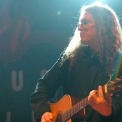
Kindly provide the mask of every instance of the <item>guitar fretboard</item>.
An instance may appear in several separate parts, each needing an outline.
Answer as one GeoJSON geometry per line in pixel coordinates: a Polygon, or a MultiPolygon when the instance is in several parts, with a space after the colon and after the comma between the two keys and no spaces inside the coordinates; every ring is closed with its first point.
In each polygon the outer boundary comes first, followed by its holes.
{"type": "Polygon", "coordinates": [[[62,117],[59,119],[63,120],[60,122],[64,122],[71,118],[71,117],[80,111],[84,108],[89,105],[88,101],[88,97],[85,98],[81,100],[81,101],[76,104],[71,108],[67,111],[63,113],[60,117],[62,117]]]}

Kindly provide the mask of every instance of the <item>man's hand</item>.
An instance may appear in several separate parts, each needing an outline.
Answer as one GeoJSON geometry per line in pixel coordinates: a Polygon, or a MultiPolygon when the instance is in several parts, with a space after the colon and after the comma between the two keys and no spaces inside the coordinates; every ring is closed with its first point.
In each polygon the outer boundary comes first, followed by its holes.
{"type": "Polygon", "coordinates": [[[99,85],[98,90],[95,90],[91,91],[88,97],[88,100],[91,107],[99,113],[104,116],[110,116],[112,113],[111,98],[111,96],[109,95],[105,96],[107,97],[105,98],[103,93],[102,86],[100,86],[99,85]]]}
{"type": "Polygon", "coordinates": [[[43,114],[40,122],[54,122],[54,118],[52,113],[51,112],[47,112],[43,114]]]}

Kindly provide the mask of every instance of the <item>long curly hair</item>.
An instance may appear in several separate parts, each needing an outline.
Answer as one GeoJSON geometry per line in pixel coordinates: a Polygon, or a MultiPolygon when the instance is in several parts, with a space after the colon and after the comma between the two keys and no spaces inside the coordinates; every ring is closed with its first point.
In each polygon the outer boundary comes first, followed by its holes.
{"type": "MultiPolygon", "coordinates": [[[[113,9],[106,5],[93,3],[92,4],[85,6],[82,7],[80,11],[80,15],[79,20],[80,22],[80,18],[85,11],[91,13],[94,19],[95,19],[96,27],[96,38],[98,42],[100,45],[100,51],[98,55],[101,62],[103,62],[107,65],[108,64],[110,64],[113,59],[115,53],[121,50],[122,36],[121,28],[120,23],[118,17],[114,11],[113,9]]],[[[66,57],[70,57],[71,61],[75,60],[76,55],[79,49],[83,44],[81,42],[80,35],[80,31],[79,33],[77,26],[76,28],[73,36],[71,37],[70,42],[67,48],[65,49],[64,54],[66,57]]]]}

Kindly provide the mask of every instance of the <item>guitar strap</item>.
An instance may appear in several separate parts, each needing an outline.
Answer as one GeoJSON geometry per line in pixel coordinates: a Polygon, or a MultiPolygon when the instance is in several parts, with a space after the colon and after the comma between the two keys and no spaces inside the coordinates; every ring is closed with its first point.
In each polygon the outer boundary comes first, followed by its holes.
{"type": "Polygon", "coordinates": [[[119,55],[115,56],[114,62],[115,64],[115,68],[112,78],[114,80],[117,78],[121,78],[122,76],[122,54],[117,54],[119,55]]]}

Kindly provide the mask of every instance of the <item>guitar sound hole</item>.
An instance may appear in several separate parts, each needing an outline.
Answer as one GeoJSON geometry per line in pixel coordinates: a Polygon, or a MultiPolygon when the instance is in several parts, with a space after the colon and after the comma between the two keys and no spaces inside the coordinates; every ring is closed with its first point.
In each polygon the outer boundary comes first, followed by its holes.
{"type": "Polygon", "coordinates": [[[56,122],[62,122],[62,115],[60,114],[58,114],[56,120],[56,122]]]}

